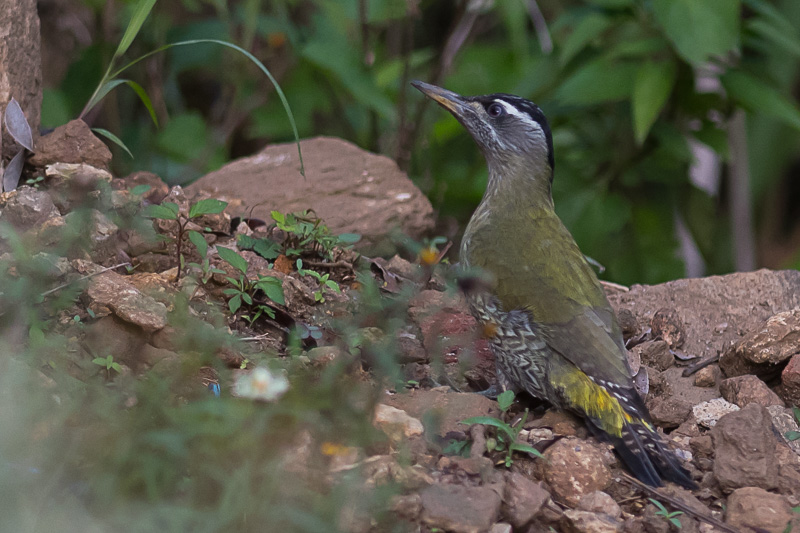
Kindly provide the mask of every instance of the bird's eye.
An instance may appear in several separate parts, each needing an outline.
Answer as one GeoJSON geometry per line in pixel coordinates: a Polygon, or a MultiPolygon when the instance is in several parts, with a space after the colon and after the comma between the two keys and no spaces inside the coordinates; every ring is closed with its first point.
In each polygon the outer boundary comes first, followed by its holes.
{"type": "Polygon", "coordinates": [[[496,118],[502,115],[505,111],[504,107],[498,103],[493,103],[487,107],[487,112],[490,117],[496,118]]]}

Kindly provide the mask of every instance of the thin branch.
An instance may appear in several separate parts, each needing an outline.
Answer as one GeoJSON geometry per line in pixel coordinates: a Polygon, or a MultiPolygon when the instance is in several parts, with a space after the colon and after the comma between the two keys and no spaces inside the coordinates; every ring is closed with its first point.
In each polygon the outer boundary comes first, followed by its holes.
{"type": "Polygon", "coordinates": [[[746,129],[746,116],[744,111],[740,109],[735,111],[729,122],[728,133],[728,141],[730,149],[730,165],[731,193],[729,199],[729,207],[731,227],[734,242],[735,258],[735,267],[737,271],[752,271],[755,267],[755,240],[753,231],[749,163],[746,129]]]}
{"type": "Polygon", "coordinates": [[[645,484],[623,472],[621,474],[622,479],[641,490],[655,496],[661,500],[667,501],[670,505],[699,520],[707,523],[727,533],[740,533],[737,529],[733,528],[726,524],[709,515],[698,512],[682,502],[666,494],[659,490],[645,484]]]}
{"type": "Polygon", "coordinates": [[[540,9],[536,0],[530,0],[527,4],[529,14],[543,54],[548,55],[553,52],[553,42],[545,19],[540,9]]]}
{"type": "Polygon", "coordinates": [[[89,274],[75,280],[65,283],[47,291],[41,293],[41,296],[44,297],[49,295],[73,284],[90,278],[108,271],[116,269],[125,266],[131,266],[131,262],[126,262],[113,266],[104,268],[99,271],[89,274]]]}

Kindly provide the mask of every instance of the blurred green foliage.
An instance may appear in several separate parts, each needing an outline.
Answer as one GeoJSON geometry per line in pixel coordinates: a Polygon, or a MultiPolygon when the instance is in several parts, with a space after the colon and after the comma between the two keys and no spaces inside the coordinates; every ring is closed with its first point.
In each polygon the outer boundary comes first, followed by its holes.
{"type": "MultiPolygon", "coordinates": [[[[758,264],[775,267],[800,266],[798,213],[792,206],[800,196],[790,179],[800,139],[800,112],[793,97],[800,60],[800,5],[790,0],[516,0],[495,1],[315,0],[238,1],[186,0],[158,3],[129,52],[131,58],[179,39],[222,38],[252,51],[278,79],[292,107],[301,136],[336,135],[395,158],[430,197],[442,218],[453,216],[462,226],[482,195],[487,176],[481,155],[453,118],[423,102],[407,82],[418,77],[466,94],[511,92],[539,103],[551,121],[556,149],[555,206],[585,253],[606,266],[606,278],[623,283],[665,281],[687,274],[676,227],[680,223],[701,256],[705,273],[723,273],[748,264],[734,261],[734,250],[742,246],[732,228],[753,226],[758,264]],[[750,165],[731,158],[729,119],[737,108],[748,111],[745,131],[750,165]],[[752,220],[731,202],[733,164],[746,165],[745,203],[754,211],[752,220]],[[721,165],[691,182],[692,145],[706,146],[721,165]]],[[[245,58],[205,45],[170,50],[144,61],[127,74],[146,89],[162,127],[156,130],[134,93],[116,90],[88,120],[117,134],[135,155],[134,161],[117,149],[115,171],[150,170],[175,184],[190,181],[230,159],[251,154],[266,143],[291,141],[292,130],[274,90],[245,58]]],[[[91,95],[91,81],[99,79],[134,8],[132,4],[102,4],[85,0],[83,7],[99,20],[115,20],[117,31],[95,29],[92,45],[77,50],[66,74],[45,91],[44,125],[53,126],[78,113],[91,95]]]]}

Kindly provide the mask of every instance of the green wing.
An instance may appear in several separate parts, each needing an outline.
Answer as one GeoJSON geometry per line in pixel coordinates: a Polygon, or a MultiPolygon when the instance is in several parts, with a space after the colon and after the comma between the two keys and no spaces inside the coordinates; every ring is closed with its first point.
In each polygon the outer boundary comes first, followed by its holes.
{"type": "Polygon", "coordinates": [[[529,311],[548,345],[588,375],[622,385],[630,386],[631,375],[620,329],[600,283],[570,234],[553,211],[547,209],[531,212],[529,224],[522,224],[497,216],[470,235],[471,243],[468,260],[471,265],[484,269],[494,277],[496,294],[504,310],[525,309],[529,311]]]}

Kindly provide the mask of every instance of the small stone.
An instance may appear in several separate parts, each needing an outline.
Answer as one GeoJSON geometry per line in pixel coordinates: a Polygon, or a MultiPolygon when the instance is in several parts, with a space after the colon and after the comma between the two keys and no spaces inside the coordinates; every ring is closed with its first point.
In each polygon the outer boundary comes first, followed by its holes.
{"type": "Polygon", "coordinates": [[[675,309],[667,308],[662,308],[655,313],[651,321],[652,334],[654,338],[659,338],[667,342],[670,349],[676,349],[683,345],[686,336],[684,330],[683,322],[675,309]]]}
{"type": "Polygon", "coordinates": [[[167,322],[167,308],[161,303],[142,293],[123,276],[112,271],[107,271],[91,279],[87,290],[87,294],[94,304],[98,304],[110,308],[116,316],[126,321],[139,326],[146,331],[153,332],[165,327],[167,322]]]}
{"type": "Polygon", "coordinates": [[[779,406],[768,406],[768,410],[772,417],[772,421],[773,425],[785,443],[800,457],[800,439],[790,441],[786,436],[788,432],[800,432],[800,426],[794,415],[793,409],[783,408],[779,406]]]}
{"type": "Polygon", "coordinates": [[[581,497],[577,509],[579,510],[605,514],[615,519],[619,519],[621,515],[621,510],[619,506],[609,494],[601,491],[595,491],[581,497]]]}
{"type": "Polygon", "coordinates": [[[670,429],[678,427],[692,415],[692,405],[686,401],[674,396],[667,397],[652,397],[654,398],[646,403],[654,423],[665,429],[670,429]]]}
{"type": "Polygon", "coordinates": [[[417,275],[420,271],[420,266],[406,260],[398,255],[395,255],[385,263],[385,268],[395,274],[407,279],[412,280],[416,279],[417,275]]]}
{"type": "Polygon", "coordinates": [[[380,400],[386,404],[401,409],[413,417],[425,421],[426,430],[432,434],[442,436],[450,432],[466,432],[468,427],[460,423],[461,420],[476,416],[499,416],[500,412],[496,402],[482,395],[471,393],[448,392],[448,387],[443,389],[415,390],[402,394],[386,395],[380,400]]]}
{"type": "Polygon", "coordinates": [[[396,340],[399,349],[398,360],[398,364],[419,363],[427,363],[429,359],[428,355],[419,337],[416,333],[407,328],[398,330],[396,336],[396,340]]]}
{"type": "Polygon", "coordinates": [[[605,514],[579,510],[568,510],[564,512],[561,522],[564,533],[619,533],[622,529],[622,523],[618,520],[605,514]]]}
{"type": "Polygon", "coordinates": [[[408,495],[396,495],[391,498],[390,505],[390,509],[400,517],[406,520],[413,521],[417,520],[422,510],[422,503],[420,495],[416,493],[413,493],[408,495]]]}
{"type": "Polygon", "coordinates": [[[723,380],[720,384],[720,392],[726,400],[737,405],[741,408],[745,407],[748,403],[756,403],[765,407],[772,405],[777,405],[784,406],[783,401],[760,379],[753,375],[744,375],[723,380]]]}
{"type": "Polygon", "coordinates": [[[712,388],[716,386],[717,382],[721,376],[721,371],[717,365],[711,365],[701,369],[695,374],[694,381],[694,386],[705,388],[712,388]]]}
{"type": "Polygon", "coordinates": [[[423,489],[420,493],[422,508],[421,521],[431,528],[438,528],[456,533],[480,533],[488,530],[498,517],[501,505],[501,496],[494,488],[483,486],[475,487],[471,486],[435,484],[423,489]]]}
{"type": "Polygon", "coordinates": [[[783,386],[783,396],[787,403],[793,405],[800,405],[800,354],[794,354],[791,358],[789,362],[782,372],[781,379],[783,386]]]}
{"type": "Polygon", "coordinates": [[[539,483],[535,483],[520,473],[514,472],[506,472],[505,477],[506,481],[503,504],[503,516],[516,528],[522,528],[530,522],[550,498],[549,492],[539,483]]]}
{"type": "Polygon", "coordinates": [[[674,357],[669,350],[669,346],[667,342],[663,340],[657,340],[655,341],[649,341],[638,345],[633,348],[633,351],[639,352],[642,364],[663,371],[674,365],[674,357]]]}
{"type": "Polygon", "coordinates": [[[0,195],[0,222],[8,223],[21,233],[42,224],[49,219],[61,216],[51,197],[47,192],[26,186],[20,186],[16,190],[0,195]]]}
{"type": "Polygon", "coordinates": [[[584,438],[588,434],[584,423],[574,415],[566,411],[551,409],[545,412],[543,416],[528,423],[525,427],[538,428],[550,428],[553,434],[559,436],[584,438]]]}
{"type": "Polygon", "coordinates": [[[488,533],[514,533],[511,525],[507,523],[501,523],[503,522],[494,524],[490,529],[488,533]]]}
{"type": "Polygon", "coordinates": [[[311,349],[306,352],[306,356],[308,357],[312,364],[319,366],[326,366],[338,360],[341,360],[345,357],[346,353],[342,348],[335,346],[320,346],[311,349]]]}
{"type": "Polygon", "coordinates": [[[739,407],[721,398],[717,398],[695,405],[692,409],[693,414],[696,419],[698,424],[707,428],[712,428],[716,425],[717,421],[725,415],[732,412],[738,411],[739,407]]]}
{"type": "Polygon", "coordinates": [[[713,442],[710,435],[702,435],[691,438],[690,442],[690,446],[693,452],[693,454],[699,458],[709,458],[713,457],[713,442]]]}
{"type": "Polygon", "coordinates": [[[633,312],[628,309],[622,308],[617,313],[617,317],[620,328],[623,334],[623,338],[626,340],[638,333],[639,329],[636,318],[633,312]]]}
{"type": "Polygon", "coordinates": [[[726,521],[729,525],[749,530],[757,528],[761,531],[772,533],[784,533],[787,529],[787,525],[793,518],[792,509],[782,496],[777,495],[757,487],[744,487],[733,491],[728,498],[726,508],[726,521]]]}
{"type": "Polygon", "coordinates": [[[566,438],[556,442],[545,451],[546,460],[543,465],[545,480],[553,492],[554,498],[568,506],[575,507],[583,495],[599,490],[605,489],[610,483],[612,478],[610,471],[605,463],[603,453],[594,445],[587,441],[571,438],[566,438]]]}
{"type": "Polygon", "coordinates": [[[378,404],[375,409],[375,413],[373,423],[379,428],[394,442],[400,442],[406,439],[422,435],[424,431],[424,427],[419,420],[408,415],[405,411],[383,404],[378,404]]]}

